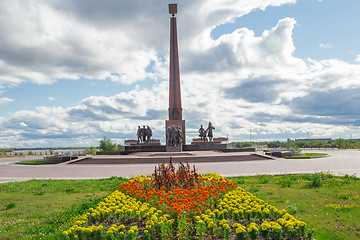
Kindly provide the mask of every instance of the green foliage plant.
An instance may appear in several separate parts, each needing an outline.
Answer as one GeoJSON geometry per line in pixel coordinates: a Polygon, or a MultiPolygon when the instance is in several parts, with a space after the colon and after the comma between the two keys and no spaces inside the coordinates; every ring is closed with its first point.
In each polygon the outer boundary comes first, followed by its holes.
{"type": "Polygon", "coordinates": [[[91,146],[89,150],[91,155],[96,155],[96,151],[97,151],[96,147],[92,146],[91,146]]]}
{"type": "Polygon", "coordinates": [[[292,185],[292,180],[286,179],[282,180],[281,179],[278,183],[279,185],[285,188],[286,187],[290,188],[292,185]]]}
{"type": "Polygon", "coordinates": [[[13,202],[11,202],[6,205],[6,210],[8,210],[16,207],[16,204],[13,202]]]}
{"type": "Polygon", "coordinates": [[[100,141],[100,145],[99,147],[101,151],[117,151],[117,145],[116,143],[112,143],[111,139],[110,139],[106,137],[105,137],[101,140],[100,141]]]}
{"type": "Polygon", "coordinates": [[[267,175],[259,175],[258,177],[260,185],[261,184],[265,184],[269,183],[269,176],[267,175]]]}
{"type": "Polygon", "coordinates": [[[310,179],[310,183],[309,183],[308,187],[313,188],[318,188],[322,186],[322,181],[321,174],[317,173],[316,173],[312,175],[311,175],[310,179]]]}
{"type": "Polygon", "coordinates": [[[195,166],[192,170],[187,162],[184,166],[184,164],[180,162],[180,165],[177,170],[173,165],[171,156],[169,164],[163,163],[156,167],[153,175],[154,179],[155,187],[159,189],[163,187],[168,190],[178,188],[182,188],[186,189],[195,186],[199,181],[199,175],[196,171],[195,166]]]}

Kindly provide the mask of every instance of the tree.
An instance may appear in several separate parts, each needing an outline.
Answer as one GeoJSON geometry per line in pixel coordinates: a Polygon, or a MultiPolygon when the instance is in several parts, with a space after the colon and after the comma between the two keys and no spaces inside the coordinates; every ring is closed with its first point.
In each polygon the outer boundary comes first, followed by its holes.
{"type": "Polygon", "coordinates": [[[96,155],[96,147],[91,146],[89,152],[90,150],[90,154],[95,155],[96,155]]]}
{"type": "Polygon", "coordinates": [[[340,138],[333,140],[333,144],[339,148],[339,149],[343,149],[346,148],[346,140],[342,139],[343,138],[340,138]]]}
{"type": "Polygon", "coordinates": [[[112,142],[109,138],[105,137],[101,140],[100,141],[100,145],[99,147],[101,151],[117,151],[117,145],[116,143],[112,143],[112,142]]]}

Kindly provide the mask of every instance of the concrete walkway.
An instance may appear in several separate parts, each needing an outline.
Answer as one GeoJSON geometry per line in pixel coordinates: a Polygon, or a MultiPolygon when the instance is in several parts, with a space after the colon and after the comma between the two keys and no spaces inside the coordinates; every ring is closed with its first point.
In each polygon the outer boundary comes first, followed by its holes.
{"type": "MultiPolygon", "coordinates": [[[[210,172],[215,172],[224,176],[245,176],[261,174],[275,175],[282,174],[309,173],[320,172],[329,172],[333,174],[347,174],[360,176],[360,151],[354,150],[316,150],[303,152],[329,153],[331,157],[312,159],[294,159],[290,160],[284,159],[251,161],[196,163],[195,165],[199,172],[203,173],[210,172]]],[[[131,177],[142,174],[145,175],[153,173],[154,169],[157,164],[68,164],[42,165],[21,165],[15,164],[16,161],[30,159],[40,159],[32,156],[31,158],[0,158],[0,182],[17,181],[23,181],[33,179],[76,179],[105,178],[113,176],[131,177]]]]}

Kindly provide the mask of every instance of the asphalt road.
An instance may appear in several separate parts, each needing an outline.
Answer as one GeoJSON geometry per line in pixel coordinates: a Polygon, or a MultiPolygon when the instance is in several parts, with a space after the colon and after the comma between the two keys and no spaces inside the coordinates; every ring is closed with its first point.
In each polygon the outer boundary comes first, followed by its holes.
{"type": "MultiPolygon", "coordinates": [[[[293,159],[289,160],[285,159],[250,161],[228,162],[224,162],[196,163],[196,167],[200,173],[215,172],[224,176],[247,176],[261,174],[273,175],[284,174],[309,173],[320,172],[329,172],[336,175],[346,174],[360,176],[360,151],[354,150],[315,150],[306,152],[329,153],[330,157],[311,159],[293,159]]],[[[158,164],[97,164],[93,165],[89,164],[67,164],[45,165],[20,165],[14,163],[20,160],[26,160],[23,158],[0,158],[0,182],[19,181],[23,181],[33,179],[76,179],[105,178],[113,176],[131,177],[142,174],[145,175],[153,173],[154,167],[158,164]]],[[[25,158],[27,159],[38,159],[38,157],[25,158]]]]}

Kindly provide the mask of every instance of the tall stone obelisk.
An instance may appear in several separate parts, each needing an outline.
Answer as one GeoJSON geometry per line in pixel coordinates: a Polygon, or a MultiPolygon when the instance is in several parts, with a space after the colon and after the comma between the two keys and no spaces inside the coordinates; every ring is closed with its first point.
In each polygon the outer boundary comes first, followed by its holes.
{"type": "Polygon", "coordinates": [[[177,30],[175,13],[177,13],[177,4],[169,4],[169,13],[171,14],[170,23],[170,56],[169,79],[169,107],[168,111],[169,115],[169,120],[166,120],[166,141],[167,151],[182,151],[182,144],[186,144],[185,143],[185,120],[182,119],[181,91],[180,86],[179,56],[178,55],[177,30]],[[174,129],[181,129],[182,136],[182,143],[180,144],[174,144],[174,141],[169,141],[174,138],[174,134],[168,132],[174,129]]]}

